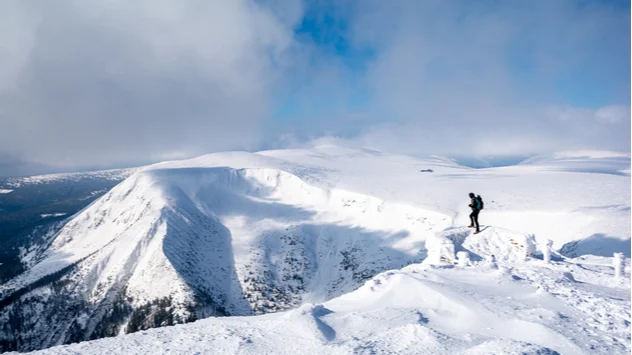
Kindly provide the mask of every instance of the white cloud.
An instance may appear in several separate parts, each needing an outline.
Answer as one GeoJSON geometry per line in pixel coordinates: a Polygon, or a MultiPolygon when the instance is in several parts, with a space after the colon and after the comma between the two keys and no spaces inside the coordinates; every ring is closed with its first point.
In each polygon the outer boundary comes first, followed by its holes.
{"type": "Polygon", "coordinates": [[[580,108],[569,106],[559,106],[549,107],[546,111],[547,116],[553,119],[558,120],[572,124],[577,124],[578,122],[589,125],[594,124],[597,122],[605,124],[613,124],[622,123],[630,120],[630,107],[626,105],[609,105],[597,109],[585,108],[580,108]]]}
{"type": "Polygon", "coordinates": [[[625,105],[611,105],[599,109],[595,112],[595,116],[598,121],[604,123],[612,124],[621,122],[625,120],[630,121],[630,107],[625,105]]]}
{"type": "Polygon", "coordinates": [[[373,48],[376,57],[369,61],[366,77],[372,91],[370,111],[388,112],[381,123],[367,129],[351,140],[380,149],[410,153],[474,155],[509,155],[545,153],[559,150],[585,148],[626,150],[630,148],[629,89],[629,13],[621,11],[611,4],[581,4],[570,0],[522,3],[485,1],[469,3],[458,3],[446,1],[413,1],[394,4],[377,0],[357,2],[357,10],[351,21],[354,44],[373,48]],[[623,104],[594,109],[571,106],[560,93],[560,77],[573,75],[577,82],[589,83],[588,78],[593,72],[603,76],[600,80],[617,82],[618,91],[614,94],[623,104]]]}

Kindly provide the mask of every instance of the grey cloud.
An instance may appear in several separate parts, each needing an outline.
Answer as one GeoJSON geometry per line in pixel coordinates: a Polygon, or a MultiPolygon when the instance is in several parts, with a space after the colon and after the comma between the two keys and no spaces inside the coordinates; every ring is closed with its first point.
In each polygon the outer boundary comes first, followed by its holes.
{"type": "Polygon", "coordinates": [[[259,143],[262,122],[270,106],[269,89],[276,79],[284,53],[292,44],[292,27],[300,7],[289,13],[276,8],[267,8],[250,1],[114,1],[102,2],[66,1],[46,2],[16,0],[0,3],[0,23],[7,31],[1,31],[0,72],[0,152],[20,158],[31,164],[45,164],[68,168],[90,165],[109,165],[183,157],[219,149],[247,148],[259,143]]]}

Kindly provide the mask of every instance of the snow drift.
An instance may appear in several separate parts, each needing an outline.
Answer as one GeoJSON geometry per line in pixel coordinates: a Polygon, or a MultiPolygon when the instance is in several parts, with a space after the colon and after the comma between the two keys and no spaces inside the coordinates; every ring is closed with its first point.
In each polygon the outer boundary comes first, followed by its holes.
{"type": "Polygon", "coordinates": [[[630,352],[630,282],[617,283],[613,278],[611,270],[603,261],[584,264],[583,260],[545,265],[540,260],[532,259],[511,267],[503,262],[496,266],[483,262],[466,268],[422,266],[417,264],[379,274],[355,291],[321,304],[305,304],[291,311],[254,317],[229,317],[205,319],[191,324],[155,329],[125,336],[53,348],[38,353],[45,354],[176,353],[305,354],[380,354],[385,353],[408,354],[625,354],[630,352]]]}

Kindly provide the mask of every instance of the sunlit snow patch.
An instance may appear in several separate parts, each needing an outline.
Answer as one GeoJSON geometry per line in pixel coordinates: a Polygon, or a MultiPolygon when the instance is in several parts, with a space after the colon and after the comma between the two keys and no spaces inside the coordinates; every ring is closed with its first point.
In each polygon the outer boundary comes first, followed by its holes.
{"type": "Polygon", "coordinates": [[[64,216],[68,213],[54,213],[52,214],[43,214],[39,215],[43,218],[56,217],[58,217],[64,216]]]}

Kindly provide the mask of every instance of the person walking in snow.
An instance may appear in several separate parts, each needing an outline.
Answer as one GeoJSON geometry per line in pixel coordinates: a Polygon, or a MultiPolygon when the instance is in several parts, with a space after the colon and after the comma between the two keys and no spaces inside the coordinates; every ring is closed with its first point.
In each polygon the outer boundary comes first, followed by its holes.
{"type": "Polygon", "coordinates": [[[478,219],[479,212],[483,209],[483,202],[481,196],[477,196],[473,193],[468,193],[471,200],[469,206],[472,210],[470,216],[471,224],[467,227],[472,228],[476,228],[474,234],[478,234],[480,232],[480,228],[479,224],[478,219]]]}

